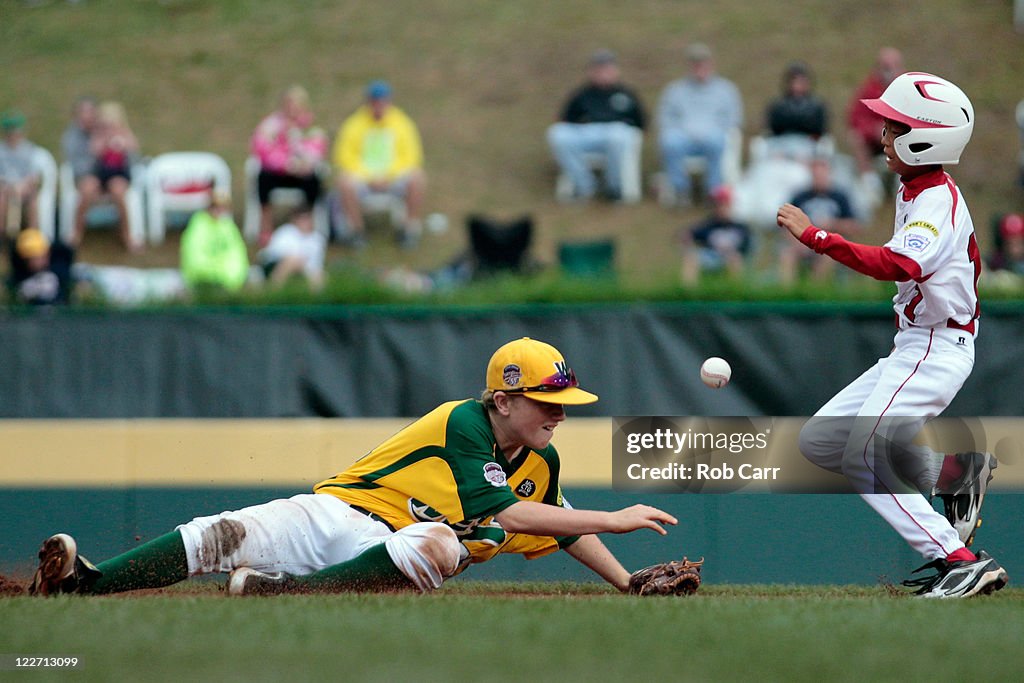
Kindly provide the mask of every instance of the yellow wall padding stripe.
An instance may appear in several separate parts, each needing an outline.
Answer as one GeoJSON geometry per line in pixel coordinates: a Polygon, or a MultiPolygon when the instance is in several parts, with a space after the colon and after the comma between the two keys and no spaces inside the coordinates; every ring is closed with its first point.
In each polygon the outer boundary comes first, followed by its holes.
{"type": "MultiPolygon", "coordinates": [[[[330,419],[226,420],[134,419],[126,420],[0,420],[0,487],[157,486],[293,486],[302,491],[345,468],[380,442],[409,423],[410,419],[330,419]]],[[[553,440],[562,458],[562,481],[569,484],[611,487],[611,420],[607,418],[572,418],[558,427],[553,440]]]]}

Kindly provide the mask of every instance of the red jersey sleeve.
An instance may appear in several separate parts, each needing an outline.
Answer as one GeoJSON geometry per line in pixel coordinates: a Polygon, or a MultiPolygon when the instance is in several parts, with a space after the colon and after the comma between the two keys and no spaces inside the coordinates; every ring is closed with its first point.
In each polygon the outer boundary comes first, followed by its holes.
{"type": "Polygon", "coordinates": [[[801,242],[818,253],[824,254],[858,272],[878,280],[899,282],[908,280],[923,281],[921,268],[913,259],[894,252],[886,247],[866,245],[850,242],[839,234],[827,232],[812,225],[806,229],[800,238],[801,242]]]}

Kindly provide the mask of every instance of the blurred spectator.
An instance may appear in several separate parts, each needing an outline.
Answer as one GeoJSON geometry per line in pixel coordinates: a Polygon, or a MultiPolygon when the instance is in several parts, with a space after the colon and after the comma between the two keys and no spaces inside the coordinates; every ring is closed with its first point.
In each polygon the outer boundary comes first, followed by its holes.
{"type": "MultiPolygon", "coordinates": [[[[72,119],[62,135],[61,144],[63,159],[71,166],[74,182],[79,195],[73,226],[61,226],[62,234],[70,244],[79,244],[84,234],[86,216],[89,210],[101,196],[101,187],[97,172],[97,161],[92,149],[91,140],[97,126],[97,101],[90,97],[80,97],[74,105],[72,119]]],[[[119,215],[127,213],[123,205],[118,207],[119,215]]],[[[123,195],[115,200],[123,204],[124,199],[123,195]]]]}
{"type": "Polygon", "coordinates": [[[890,47],[880,48],[874,69],[857,89],[851,98],[848,106],[847,117],[849,132],[849,143],[861,174],[875,172],[874,159],[882,154],[881,134],[883,119],[865,106],[860,100],[879,98],[894,78],[904,72],[902,53],[898,49],[890,47]]]}
{"type": "Polygon", "coordinates": [[[788,156],[807,159],[813,155],[818,141],[828,132],[828,117],[826,105],[813,91],[813,77],[810,67],[802,62],[793,62],[786,67],[783,79],[782,95],[770,103],[766,112],[766,123],[771,136],[767,141],[770,149],[777,153],[781,152],[788,156]]]}
{"type": "Polygon", "coordinates": [[[317,291],[321,289],[324,281],[324,265],[326,249],[326,237],[315,230],[311,206],[302,206],[295,210],[289,222],[282,225],[274,231],[268,244],[259,254],[259,259],[267,279],[275,285],[281,285],[295,275],[300,275],[305,277],[311,289],[317,291]]]}
{"type": "Polygon", "coordinates": [[[1024,100],[1021,100],[1016,107],[1015,116],[1020,138],[1020,151],[1018,157],[1019,183],[1024,187],[1024,100]]]}
{"type": "Polygon", "coordinates": [[[214,287],[234,291],[240,289],[247,281],[249,265],[246,244],[232,216],[230,198],[225,192],[213,190],[209,209],[193,214],[181,237],[180,250],[180,265],[182,277],[190,288],[214,287]]]}
{"type": "Polygon", "coordinates": [[[421,139],[416,125],[408,115],[393,103],[391,86],[385,81],[378,80],[370,83],[366,91],[366,102],[345,120],[339,129],[333,151],[333,161],[339,175],[338,185],[349,237],[357,246],[365,243],[365,226],[362,208],[363,201],[369,194],[388,193],[401,198],[406,204],[406,224],[396,227],[400,244],[414,247],[422,233],[422,215],[426,186],[421,139]]]}
{"type": "MultiPolygon", "coordinates": [[[[811,162],[811,187],[793,196],[790,202],[805,212],[814,226],[832,232],[836,232],[848,238],[860,230],[860,224],[855,220],[848,194],[833,184],[831,164],[828,158],[818,157],[811,162]]],[[[819,282],[827,280],[833,275],[835,260],[815,253],[794,240],[787,240],[782,244],[779,257],[780,281],[784,284],[791,284],[796,280],[797,272],[801,264],[809,265],[814,279],[819,282]]]]}
{"type": "Polygon", "coordinates": [[[574,199],[591,199],[598,191],[597,180],[586,156],[594,154],[604,155],[604,192],[610,200],[622,199],[623,182],[622,173],[624,156],[634,152],[639,136],[646,125],[646,115],[641,102],[634,91],[622,83],[620,70],[615,54],[604,48],[592,54],[587,64],[586,83],[573,91],[564,106],[559,120],[548,128],[547,137],[550,148],[562,172],[571,177],[574,199]]]}
{"type": "Polygon", "coordinates": [[[711,197],[714,204],[713,213],[707,218],[688,229],[681,231],[679,236],[683,246],[681,279],[684,285],[696,285],[701,271],[717,272],[724,269],[733,277],[741,276],[744,269],[744,261],[751,249],[751,233],[748,225],[733,218],[731,189],[723,184],[713,191],[711,197]]]}
{"type": "Polygon", "coordinates": [[[270,237],[273,224],[272,208],[269,201],[270,192],[277,188],[296,188],[302,191],[309,206],[315,205],[322,192],[321,181],[318,171],[326,156],[328,144],[327,136],[322,129],[313,125],[314,119],[307,90],[294,84],[286,90],[281,98],[279,109],[265,117],[256,128],[251,140],[251,151],[259,159],[260,165],[257,188],[261,211],[259,244],[265,245],[270,237]]]}
{"type": "Polygon", "coordinates": [[[707,162],[705,184],[709,196],[722,185],[722,158],[730,131],[741,126],[743,113],[740,93],[731,81],[716,74],[711,50],[703,43],[693,43],[687,50],[690,76],[669,83],[661,95],[658,111],[659,145],[669,189],[678,203],[687,204],[692,187],[685,160],[692,157],[703,157],[707,162]]]}
{"type": "Polygon", "coordinates": [[[25,116],[17,110],[9,110],[0,115],[0,127],[3,133],[3,138],[0,142],[0,225],[3,229],[3,233],[11,237],[21,230],[23,225],[34,226],[38,225],[38,192],[41,181],[41,176],[35,160],[35,145],[28,140],[25,134],[25,116]]]}
{"type": "MultiPolygon", "coordinates": [[[[100,191],[111,196],[117,208],[119,219],[119,227],[123,243],[129,251],[136,252],[142,249],[143,245],[133,241],[129,229],[126,195],[131,183],[132,166],[138,159],[138,142],[128,123],[123,105],[119,102],[105,101],[98,106],[96,126],[90,139],[90,148],[95,160],[95,175],[98,181],[100,191]]],[[[72,245],[79,245],[84,235],[84,219],[80,225],[76,224],[76,232],[72,239],[72,245]]]]}
{"type": "Polygon", "coordinates": [[[68,302],[70,286],[70,272],[72,252],[61,244],[51,246],[50,242],[40,230],[30,227],[19,233],[11,252],[11,272],[9,282],[10,289],[16,302],[32,305],[42,305],[63,304],[68,302]]]}
{"type": "Polygon", "coordinates": [[[994,271],[1007,271],[1019,276],[1024,276],[1024,215],[1012,213],[1004,216],[998,221],[998,232],[996,236],[996,248],[989,258],[989,268],[994,271]]]}

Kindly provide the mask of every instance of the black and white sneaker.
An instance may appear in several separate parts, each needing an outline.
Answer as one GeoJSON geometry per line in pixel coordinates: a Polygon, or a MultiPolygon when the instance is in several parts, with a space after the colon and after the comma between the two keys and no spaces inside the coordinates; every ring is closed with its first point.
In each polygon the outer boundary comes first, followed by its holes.
{"type": "Polygon", "coordinates": [[[240,567],[230,573],[227,585],[228,595],[239,596],[254,596],[276,595],[298,591],[293,575],[283,572],[264,573],[249,567],[240,567]]]}
{"type": "Polygon", "coordinates": [[[937,488],[933,490],[933,494],[939,497],[943,504],[945,516],[957,532],[962,543],[969,547],[973,542],[976,531],[981,525],[980,511],[993,472],[998,466],[998,462],[994,455],[988,453],[968,452],[954,455],[963,467],[963,474],[943,490],[937,488]]]}
{"type": "Polygon", "coordinates": [[[936,574],[905,580],[902,585],[917,588],[915,595],[928,598],[961,598],[990,593],[1001,589],[1008,583],[1008,574],[986,551],[979,551],[975,561],[958,561],[950,562],[941,558],[928,563],[914,571],[915,574],[926,569],[936,569],[936,574]]]}
{"type": "Polygon", "coordinates": [[[102,575],[93,564],[77,553],[77,545],[72,536],[61,533],[50,537],[43,542],[39,552],[39,564],[29,588],[29,594],[42,596],[73,593],[80,593],[102,575]]]}

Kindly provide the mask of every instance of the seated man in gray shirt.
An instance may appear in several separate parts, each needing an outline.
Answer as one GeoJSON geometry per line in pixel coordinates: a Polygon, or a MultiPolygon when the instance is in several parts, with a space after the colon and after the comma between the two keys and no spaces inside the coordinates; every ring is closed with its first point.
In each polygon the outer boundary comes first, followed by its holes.
{"type": "Polygon", "coordinates": [[[18,110],[9,110],[0,115],[0,127],[2,134],[0,141],[0,226],[6,234],[13,237],[24,227],[38,227],[38,192],[41,181],[41,175],[35,158],[36,147],[25,135],[26,117],[18,110]]]}
{"type": "Polygon", "coordinates": [[[90,97],[81,97],[76,101],[73,111],[73,118],[62,135],[61,144],[63,158],[71,167],[74,181],[78,194],[78,201],[75,212],[73,225],[61,225],[61,233],[64,241],[77,246],[84,232],[86,215],[89,209],[102,195],[101,185],[96,173],[96,159],[91,147],[90,140],[96,125],[97,115],[97,101],[90,97]]]}
{"type": "Polygon", "coordinates": [[[685,160],[690,157],[704,157],[706,161],[705,187],[710,197],[722,184],[722,158],[730,130],[741,126],[743,113],[740,93],[732,82],[716,73],[710,49],[702,43],[694,43],[686,50],[691,72],[689,76],[669,83],[662,93],[658,107],[659,145],[665,174],[671,190],[677,201],[685,204],[690,196],[691,184],[685,160]]]}

